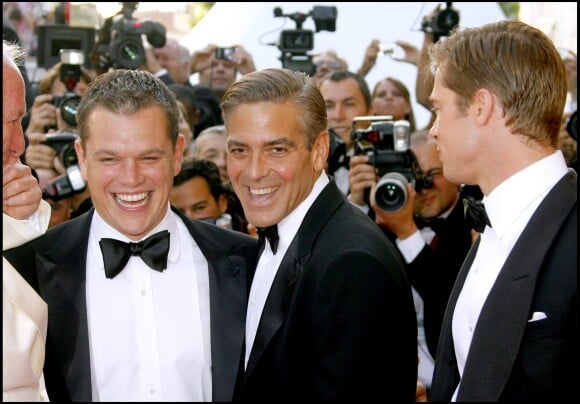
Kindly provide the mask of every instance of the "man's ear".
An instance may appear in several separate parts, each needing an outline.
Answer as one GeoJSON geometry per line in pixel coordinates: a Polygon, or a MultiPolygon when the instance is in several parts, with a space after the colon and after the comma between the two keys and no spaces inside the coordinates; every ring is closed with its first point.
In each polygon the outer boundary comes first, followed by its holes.
{"type": "Polygon", "coordinates": [[[478,124],[486,124],[492,116],[497,107],[496,102],[497,101],[492,92],[487,89],[483,88],[476,91],[474,98],[474,103],[472,107],[474,110],[475,119],[478,124]]]}
{"type": "Polygon", "coordinates": [[[317,172],[322,171],[327,166],[327,162],[329,153],[330,143],[330,137],[328,131],[324,130],[319,134],[314,143],[312,147],[312,162],[313,166],[317,172]]]}

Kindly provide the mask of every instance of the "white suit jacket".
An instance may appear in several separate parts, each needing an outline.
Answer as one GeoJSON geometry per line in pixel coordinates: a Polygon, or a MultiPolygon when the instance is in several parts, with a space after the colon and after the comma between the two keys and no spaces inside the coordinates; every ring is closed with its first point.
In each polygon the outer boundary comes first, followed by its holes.
{"type": "MultiPolygon", "coordinates": [[[[48,312],[46,303],[41,298],[3,256],[3,397],[3,401],[49,401],[44,382],[43,371],[48,312]]],[[[3,250],[18,246],[43,234],[47,229],[50,216],[50,205],[42,199],[37,213],[40,226],[40,230],[28,224],[3,214],[3,250]]]]}

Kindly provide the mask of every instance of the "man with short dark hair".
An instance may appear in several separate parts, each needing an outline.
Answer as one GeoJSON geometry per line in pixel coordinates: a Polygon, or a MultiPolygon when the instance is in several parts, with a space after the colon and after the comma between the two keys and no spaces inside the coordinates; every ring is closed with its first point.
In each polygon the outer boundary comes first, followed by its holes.
{"type": "Polygon", "coordinates": [[[255,401],[270,400],[310,401],[361,400],[414,401],[417,383],[417,328],[411,290],[403,265],[393,246],[374,222],[348,201],[325,172],[329,149],[325,102],[314,80],[303,73],[282,69],[266,69],[243,76],[230,87],[221,101],[227,133],[228,169],[230,179],[248,220],[258,228],[262,249],[250,290],[246,319],[245,352],[234,399],[255,401]]]}

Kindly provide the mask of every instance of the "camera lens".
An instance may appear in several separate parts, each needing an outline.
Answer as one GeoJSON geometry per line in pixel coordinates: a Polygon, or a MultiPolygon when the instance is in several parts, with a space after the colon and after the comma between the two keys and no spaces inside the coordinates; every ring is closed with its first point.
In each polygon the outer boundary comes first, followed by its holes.
{"type": "Polygon", "coordinates": [[[437,25],[442,31],[449,32],[458,25],[459,21],[459,16],[457,12],[452,9],[448,8],[441,11],[437,17],[437,25]]]}
{"type": "Polygon", "coordinates": [[[63,164],[65,168],[67,168],[78,164],[78,158],[76,152],[74,148],[74,142],[71,142],[63,147],[59,155],[60,160],[63,164]]]}
{"type": "Polygon", "coordinates": [[[61,115],[66,123],[72,126],[77,126],[77,122],[76,117],[77,113],[77,109],[81,99],[81,97],[77,95],[66,97],[62,100],[60,107],[61,115]]]}
{"type": "Polygon", "coordinates": [[[140,40],[140,35],[135,38],[126,36],[124,38],[120,39],[116,42],[111,44],[111,55],[113,60],[115,60],[116,64],[115,68],[130,69],[136,69],[145,62],[145,52],[140,40]]]}
{"type": "Polygon", "coordinates": [[[378,207],[385,211],[390,212],[398,210],[404,205],[407,199],[407,187],[408,181],[403,175],[397,172],[391,172],[384,175],[377,184],[375,191],[375,200],[378,207]]]}

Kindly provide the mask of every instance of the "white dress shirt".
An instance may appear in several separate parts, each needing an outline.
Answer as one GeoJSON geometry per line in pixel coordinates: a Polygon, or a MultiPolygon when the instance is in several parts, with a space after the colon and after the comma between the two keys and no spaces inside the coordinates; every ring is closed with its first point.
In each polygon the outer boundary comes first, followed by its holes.
{"type": "Polygon", "coordinates": [[[264,243],[266,244],[263,252],[259,259],[250,290],[246,319],[246,339],[245,368],[248,362],[264,306],[279,267],[307,212],[318,196],[329,182],[329,180],[324,170],[315,183],[310,193],[294,210],[278,223],[279,242],[276,255],[274,255],[268,242],[264,243]]]}
{"type": "MultiPolygon", "coordinates": [[[[568,171],[562,152],[558,151],[529,166],[510,177],[498,186],[488,195],[482,199],[492,227],[486,226],[481,236],[481,241],[454,310],[452,322],[452,332],[458,368],[461,377],[467,360],[471,342],[481,310],[506,260],[531,217],[545,197],[555,185],[568,171]]],[[[459,388],[459,384],[451,400],[455,401],[459,388]]]]}
{"type": "Polygon", "coordinates": [[[162,230],[170,231],[170,245],[167,268],[162,272],[157,272],[146,265],[140,257],[132,256],[124,269],[113,279],[106,279],[99,240],[104,237],[115,238],[126,242],[132,241],[110,226],[95,212],[91,225],[87,258],[86,291],[93,401],[212,401],[212,392],[208,263],[182,221],[170,209],[168,204],[167,214],[159,225],[145,237],[162,230]]]}

